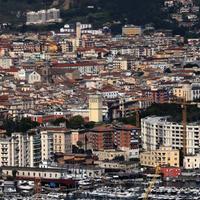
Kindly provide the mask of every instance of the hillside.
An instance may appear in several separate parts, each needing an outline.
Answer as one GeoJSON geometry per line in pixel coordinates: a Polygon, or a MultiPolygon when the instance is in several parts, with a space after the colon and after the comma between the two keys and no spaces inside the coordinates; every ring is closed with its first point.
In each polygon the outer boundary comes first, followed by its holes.
{"type": "Polygon", "coordinates": [[[27,10],[34,10],[42,8],[46,5],[45,4],[43,0],[19,0],[0,0],[0,23],[10,22],[14,23],[18,23],[25,20],[27,10]]]}
{"type": "MultiPolygon", "coordinates": [[[[163,0],[19,0],[0,0],[0,23],[11,22],[16,28],[16,26],[24,24],[26,19],[26,12],[32,10],[37,10],[46,8],[56,7],[61,9],[61,16],[63,20],[63,24],[57,25],[53,27],[59,28],[65,23],[73,23],[77,21],[85,22],[94,24],[96,26],[109,25],[115,33],[120,31],[122,24],[129,23],[139,25],[144,25],[149,23],[153,23],[156,28],[169,28],[176,29],[176,25],[167,23],[168,13],[163,11],[163,0]]],[[[50,25],[50,29],[53,28],[50,25]]],[[[28,30],[26,28],[22,30],[28,30]]]]}
{"type": "Polygon", "coordinates": [[[44,0],[0,0],[0,23],[7,22],[20,22],[21,20],[25,21],[25,15],[26,11],[31,10],[44,9],[47,2],[47,7],[58,7],[62,9],[62,14],[65,20],[71,20],[71,17],[75,18],[80,18],[84,16],[86,18],[83,20],[87,20],[92,22],[96,20],[100,22],[105,22],[108,20],[123,20],[126,18],[131,22],[139,24],[145,22],[149,22],[154,18],[153,20],[157,20],[158,15],[154,15],[155,11],[159,11],[162,0],[147,0],[149,1],[143,0],[110,0],[46,0],[46,4],[44,0]],[[95,5],[94,9],[87,9],[87,5],[95,5]],[[67,10],[71,4],[74,8],[67,12],[67,10]]]}

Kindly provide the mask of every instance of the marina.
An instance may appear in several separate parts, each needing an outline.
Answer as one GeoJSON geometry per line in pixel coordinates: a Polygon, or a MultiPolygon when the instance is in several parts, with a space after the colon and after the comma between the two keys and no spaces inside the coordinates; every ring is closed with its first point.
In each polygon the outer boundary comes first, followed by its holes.
{"type": "MultiPolygon", "coordinates": [[[[77,180],[77,187],[69,189],[65,188],[54,188],[50,185],[41,186],[41,190],[37,192],[35,190],[33,181],[17,181],[16,188],[12,185],[12,182],[5,182],[4,187],[1,194],[4,197],[0,199],[11,200],[32,200],[36,199],[47,200],[102,200],[110,200],[117,199],[121,200],[125,199],[130,200],[143,200],[147,191],[147,189],[151,181],[150,177],[154,175],[146,175],[146,177],[128,178],[123,178],[119,175],[114,178],[109,176],[97,179],[93,179],[85,178],[81,180],[77,180]]],[[[190,178],[190,180],[186,178],[178,179],[174,179],[166,181],[159,176],[156,177],[155,183],[148,195],[148,200],[187,200],[189,199],[200,200],[199,194],[200,194],[199,182],[194,180],[190,178]]]]}

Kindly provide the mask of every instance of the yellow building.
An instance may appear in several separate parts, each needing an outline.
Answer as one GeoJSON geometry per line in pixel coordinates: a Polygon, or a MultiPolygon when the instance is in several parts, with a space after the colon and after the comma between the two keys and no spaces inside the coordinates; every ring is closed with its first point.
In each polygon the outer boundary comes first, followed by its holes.
{"type": "Polygon", "coordinates": [[[54,133],[53,136],[54,152],[63,152],[64,154],[65,150],[65,132],[62,132],[58,133],[54,133]]]}
{"type": "Polygon", "coordinates": [[[192,97],[192,89],[190,84],[183,84],[178,86],[174,88],[173,89],[173,95],[179,98],[185,98],[187,102],[188,101],[192,101],[193,100],[192,97]]]}
{"type": "Polygon", "coordinates": [[[125,25],[122,29],[122,35],[126,36],[130,36],[141,35],[142,34],[142,30],[141,27],[136,26],[132,25],[125,25]]]}
{"type": "Polygon", "coordinates": [[[172,149],[171,147],[161,147],[161,148],[157,150],[144,152],[140,154],[140,163],[142,166],[155,167],[159,165],[162,166],[167,165],[171,167],[179,167],[179,150],[172,149]]]}
{"type": "Polygon", "coordinates": [[[89,98],[89,121],[100,122],[102,122],[103,118],[102,111],[102,99],[101,95],[90,95],[89,98]]]}
{"type": "Polygon", "coordinates": [[[113,160],[114,158],[123,156],[125,160],[128,160],[128,153],[126,151],[111,149],[110,150],[94,151],[94,153],[98,158],[100,161],[109,160],[113,160]]]}

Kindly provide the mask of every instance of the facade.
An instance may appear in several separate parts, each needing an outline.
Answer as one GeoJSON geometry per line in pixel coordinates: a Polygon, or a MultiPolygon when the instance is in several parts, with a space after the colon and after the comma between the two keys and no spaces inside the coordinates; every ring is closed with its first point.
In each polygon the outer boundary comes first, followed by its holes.
{"type": "Polygon", "coordinates": [[[122,29],[122,35],[126,36],[130,36],[141,35],[142,34],[142,30],[141,27],[136,26],[132,25],[125,25],[122,29]]]}
{"type": "Polygon", "coordinates": [[[100,168],[110,171],[134,171],[132,170],[138,167],[138,163],[130,162],[129,161],[125,162],[111,161],[96,161],[95,164],[97,164],[100,168]]]}
{"type": "Polygon", "coordinates": [[[102,70],[104,69],[104,65],[99,63],[91,62],[81,61],[83,62],[71,63],[57,63],[53,64],[53,66],[55,69],[56,70],[60,68],[63,69],[73,70],[77,70],[79,71],[81,75],[88,74],[97,74],[102,70]]]}
{"type": "Polygon", "coordinates": [[[14,156],[11,153],[11,147],[10,143],[9,138],[1,138],[0,141],[0,166],[10,166],[11,164],[11,159],[12,157],[10,156],[14,156]]]}
{"type": "Polygon", "coordinates": [[[125,160],[129,160],[128,155],[126,151],[118,150],[116,150],[112,149],[114,150],[110,150],[96,151],[92,152],[97,156],[100,161],[108,160],[112,160],[116,158],[117,157],[121,157],[123,156],[125,160]]]}
{"type": "Polygon", "coordinates": [[[0,67],[4,69],[9,69],[12,65],[13,67],[13,62],[11,58],[6,56],[2,56],[4,57],[0,57],[0,67]]]}
{"type": "Polygon", "coordinates": [[[167,177],[171,178],[169,177],[173,178],[178,177],[181,175],[181,169],[178,167],[161,167],[160,171],[164,178],[169,178],[167,177]]]}
{"type": "MultiPolygon", "coordinates": [[[[166,146],[170,146],[174,149],[179,149],[180,151],[183,147],[183,125],[175,122],[169,122],[168,117],[159,117],[151,116],[149,117],[143,118],[141,121],[141,132],[143,149],[148,151],[155,150],[159,148],[163,145],[166,146]]],[[[200,142],[199,144],[200,134],[199,136],[200,125],[195,123],[196,124],[188,124],[187,127],[187,138],[186,136],[187,143],[186,148],[187,154],[191,154],[194,155],[199,151],[200,142]]]]}
{"type": "Polygon", "coordinates": [[[114,131],[113,127],[104,125],[98,127],[96,127],[89,131],[91,132],[87,133],[88,143],[88,145],[92,148],[90,149],[97,150],[101,150],[114,149],[115,144],[114,143],[114,131]]]}
{"type": "Polygon", "coordinates": [[[126,71],[124,70],[128,70],[128,60],[124,58],[120,57],[121,58],[117,58],[113,60],[113,67],[119,70],[126,71]]]}
{"type": "Polygon", "coordinates": [[[31,72],[27,72],[26,75],[26,79],[28,82],[28,83],[32,84],[41,82],[41,75],[35,71],[31,72]]]}
{"type": "Polygon", "coordinates": [[[87,133],[86,133],[88,140],[88,145],[90,145],[91,149],[99,151],[106,150],[110,150],[117,149],[126,152],[128,158],[138,158],[139,154],[139,138],[138,129],[133,126],[123,125],[125,126],[100,125],[92,129],[87,133]]]}
{"type": "Polygon", "coordinates": [[[170,147],[166,147],[162,146],[162,147],[156,150],[152,151],[148,151],[141,153],[140,154],[140,164],[143,166],[151,167],[162,166],[179,167],[179,150],[174,150],[170,147]]]}
{"type": "Polygon", "coordinates": [[[60,10],[58,9],[53,8],[51,9],[45,10],[41,10],[37,12],[32,11],[27,13],[27,20],[26,24],[29,25],[37,24],[54,23],[60,22],[62,21],[60,17],[60,10]]]}
{"type": "Polygon", "coordinates": [[[41,135],[41,151],[42,161],[49,160],[51,160],[53,156],[54,151],[53,150],[53,133],[47,130],[42,130],[40,131],[41,135]]]}
{"type": "Polygon", "coordinates": [[[2,155],[1,153],[2,157],[0,157],[0,165],[3,166],[8,166],[29,167],[38,167],[41,162],[41,143],[40,134],[36,131],[38,130],[31,130],[30,132],[26,133],[12,133],[11,137],[5,138],[1,140],[2,149],[1,147],[2,155]],[[5,159],[4,155],[5,156],[7,157],[5,159]]]}
{"type": "Polygon", "coordinates": [[[191,83],[184,83],[186,84],[181,84],[178,86],[174,88],[173,87],[173,92],[174,96],[181,98],[185,98],[187,102],[188,101],[193,101],[199,99],[200,99],[200,85],[199,83],[195,83],[189,84],[191,83]]]}
{"type": "Polygon", "coordinates": [[[200,167],[200,154],[195,154],[197,155],[191,155],[191,156],[189,155],[185,156],[183,161],[183,165],[184,169],[199,169],[200,167]]]}
{"type": "Polygon", "coordinates": [[[101,95],[90,95],[89,98],[89,121],[100,122],[104,121],[103,120],[102,105],[103,107],[102,103],[102,99],[101,95]]]}
{"type": "Polygon", "coordinates": [[[41,136],[41,142],[42,146],[41,151],[42,157],[42,161],[48,160],[52,160],[54,152],[55,153],[63,153],[70,152],[71,150],[71,133],[68,129],[64,128],[56,127],[52,127],[47,128],[44,128],[40,130],[41,136]]]}
{"type": "Polygon", "coordinates": [[[168,90],[166,89],[145,89],[147,90],[142,90],[142,96],[148,98],[149,100],[150,98],[152,102],[157,103],[164,103],[168,102],[170,98],[170,94],[168,90]]]}

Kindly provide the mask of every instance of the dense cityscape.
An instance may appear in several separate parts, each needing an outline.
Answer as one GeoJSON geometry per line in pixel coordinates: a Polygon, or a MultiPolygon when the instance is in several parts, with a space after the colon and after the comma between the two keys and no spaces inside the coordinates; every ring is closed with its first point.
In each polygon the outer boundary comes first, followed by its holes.
{"type": "MultiPolygon", "coordinates": [[[[150,200],[198,200],[200,192],[200,71],[199,2],[195,0],[163,0],[161,8],[163,13],[168,13],[166,23],[176,23],[176,28],[167,26],[159,29],[155,23],[144,24],[122,23],[118,21],[113,22],[120,30],[118,34],[113,33],[112,25],[106,24],[87,23],[81,18],[73,23],[66,23],[63,13],[63,9],[57,7],[55,2],[49,8],[47,2],[44,8],[36,10],[27,10],[24,25],[26,31],[12,30],[12,23],[8,21],[0,25],[0,178],[0,199],[11,200],[55,199],[79,200],[113,199],[150,200]],[[52,25],[57,25],[54,30],[52,25]],[[33,31],[34,26],[38,28],[33,31]]],[[[64,5],[69,9],[71,1],[65,1],[64,5]]],[[[95,9],[95,5],[89,4],[86,9],[95,9]]]]}

